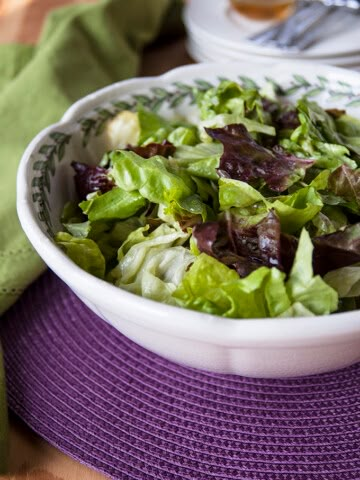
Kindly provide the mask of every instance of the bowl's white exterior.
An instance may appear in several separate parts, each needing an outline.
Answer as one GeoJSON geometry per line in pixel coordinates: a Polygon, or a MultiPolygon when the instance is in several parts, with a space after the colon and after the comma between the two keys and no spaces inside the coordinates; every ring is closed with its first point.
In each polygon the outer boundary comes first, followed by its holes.
{"type": "MultiPolygon", "coordinates": [[[[257,377],[280,377],[299,376],[329,371],[347,366],[360,360],[360,311],[351,312],[320,317],[238,320],[231,320],[165,305],[128,293],[90,275],[73,263],[53,242],[38,217],[32,199],[30,182],[36,153],[50,133],[60,129],[70,131],[81,116],[103,103],[141,89],[166,85],[176,81],[215,77],[218,73],[231,76],[239,73],[239,66],[231,64],[226,65],[202,64],[177,69],[157,78],[134,79],[109,86],[75,103],[65,114],[62,121],[42,131],[31,143],[24,154],[18,171],[17,204],[20,221],[32,244],[50,268],[96,313],[124,334],[142,346],[167,358],[182,364],[211,371],[257,377]]],[[[360,85],[360,75],[330,67],[302,64],[294,66],[285,62],[271,67],[255,64],[241,65],[241,71],[254,78],[267,73],[280,77],[290,72],[301,75],[310,81],[320,76],[360,85]]],[[[64,196],[59,180],[67,176],[66,167],[55,177],[50,196],[55,207],[53,215],[58,215],[64,196]]],[[[54,224],[58,223],[58,219],[54,218],[54,224]]]]}

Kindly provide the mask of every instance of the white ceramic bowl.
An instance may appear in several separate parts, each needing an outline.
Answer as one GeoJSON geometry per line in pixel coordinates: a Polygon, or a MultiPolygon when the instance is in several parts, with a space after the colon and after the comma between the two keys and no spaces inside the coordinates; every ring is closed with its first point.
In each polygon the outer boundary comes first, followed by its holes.
{"type": "Polygon", "coordinates": [[[346,108],[351,114],[360,117],[360,74],[325,66],[315,67],[309,64],[280,63],[272,66],[246,63],[236,64],[203,64],[178,68],[160,77],[132,79],[109,86],[78,101],[68,110],[61,121],[43,130],[31,143],[24,154],[18,171],[17,204],[20,221],[32,244],[51,269],[97,314],[135,342],[152,351],[181,364],[217,372],[257,377],[283,377],[307,375],[339,369],[360,360],[360,311],[318,317],[238,320],[232,320],[161,304],[124,291],[85,272],[72,262],[52,241],[53,234],[60,229],[59,217],[64,203],[74,196],[72,161],[77,160],[96,164],[105,149],[104,141],[100,132],[103,122],[120,110],[135,106],[138,101],[144,102],[151,108],[159,108],[162,114],[169,117],[177,113],[194,115],[194,108],[190,104],[193,85],[205,88],[225,77],[248,83],[254,82],[261,86],[269,77],[295,97],[306,93],[324,106],[346,108]]]}

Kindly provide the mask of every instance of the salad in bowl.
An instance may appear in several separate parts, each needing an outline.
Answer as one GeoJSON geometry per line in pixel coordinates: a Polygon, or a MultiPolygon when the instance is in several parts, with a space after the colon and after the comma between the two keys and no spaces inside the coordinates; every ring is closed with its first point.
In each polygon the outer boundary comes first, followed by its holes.
{"type": "Polygon", "coordinates": [[[290,71],[286,63],[275,67],[276,80],[268,75],[267,68],[248,64],[245,77],[236,65],[220,66],[224,72],[220,78],[214,65],[183,67],[158,78],[132,80],[111,86],[76,103],[65,115],[62,122],[42,132],[26,150],[19,172],[19,187],[26,185],[18,197],[19,215],[27,235],[49,266],[97,313],[135,341],[152,350],[182,363],[212,370],[258,376],[285,376],[319,372],[347,365],[359,359],[360,248],[360,120],[356,110],[358,97],[348,78],[356,84],[358,75],[327,67],[302,66],[301,72],[290,71]]]}
{"type": "Polygon", "coordinates": [[[78,265],[94,275],[128,291],[157,301],[231,318],[258,318],[284,316],[309,316],[356,309],[360,298],[360,139],[360,121],[340,109],[324,109],[319,104],[304,97],[293,103],[284,98],[281,90],[268,83],[261,89],[243,86],[232,80],[222,80],[217,86],[193,91],[198,123],[186,118],[166,119],[139,103],[133,112],[124,110],[106,123],[104,127],[110,149],[94,167],[76,160],[72,164],[79,201],[67,203],[62,214],[63,231],[56,233],[55,241],[78,265]]]}

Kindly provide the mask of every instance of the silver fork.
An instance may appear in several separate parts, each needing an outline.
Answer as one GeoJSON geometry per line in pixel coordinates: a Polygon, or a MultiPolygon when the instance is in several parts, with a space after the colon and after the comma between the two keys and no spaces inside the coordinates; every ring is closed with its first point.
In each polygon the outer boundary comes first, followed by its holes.
{"type": "Polygon", "coordinates": [[[360,8],[360,0],[325,0],[321,1],[307,0],[301,0],[297,2],[295,11],[289,18],[249,38],[252,41],[260,45],[275,47],[291,51],[298,51],[306,49],[316,41],[319,36],[319,25],[324,26],[326,21],[327,28],[334,26],[349,16],[350,9],[356,10],[360,8]],[[340,5],[347,8],[336,8],[340,5]]]}

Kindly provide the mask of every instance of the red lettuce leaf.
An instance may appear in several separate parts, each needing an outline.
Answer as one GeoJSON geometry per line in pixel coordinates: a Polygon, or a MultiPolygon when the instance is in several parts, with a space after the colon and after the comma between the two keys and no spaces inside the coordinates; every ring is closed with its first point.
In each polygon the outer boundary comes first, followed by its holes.
{"type": "Polygon", "coordinates": [[[265,98],[266,99],[262,99],[262,104],[265,112],[269,113],[271,117],[271,124],[275,127],[277,131],[285,129],[292,130],[298,127],[300,123],[297,110],[290,104],[281,104],[265,98]]]}
{"type": "Polygon", "coordinates": [[[72,166],[75,171],[75,175],[74,177],[76,189],[80,200],[86,199],[87,194],[92,193],[98,191],[105,193],[113,188],[115,185],[112,180],[108,177],[106,169],[98,166],[90,166],[86,164],[79,162],[72,162],[72,166]]]}
{"type": "Polygon", "coordinates": [[[288,234],[281,233],[281,260],[284,272],[290,273],[295,257],[298,245],[298,240],[295,236],[288,234]]]}
{"type": "Polygon", "coordinates": [[[313,257],[314,271],[317,274],[324,275],[329,271],[348,266],[360,262],[360,223],[359,223],[346,227],[343,231],[335,232],[331,234],[315,237],[312,239],[314,246],[314,253],[313,257]]]}
{"type": "Polygon", "coordinates": [[[291,109],[280,112],[276,117],[274,122],[277,130],[280,129],[284,129],[293,130],[297,128],[300,124],[298,117],[298,113],[296,109],[291,109]]]}
{"type": "Polygon", "coordinates": [[[240,124],[232,124],[221,128],[212,129],[208,128],[205,129],[208,135],[212,138],[221,142],[224,147],[224,151],[221,157],[218,172],[220,176],[226,177],[239,180],[246,182],[250,182],[259,179],[263,179],[271,190],[278,192],[282,192],[288,188],[291,183],[291,176],[297,168],[308,168],[313,164],[313,160],[303,159],[299,158],[285,151],[279,146],[275,146],[270,150],[265,148],[256,142],[251,136],[244,125],[240,124]]]}
{"type": "Polygon", "coordinates": [[[280,248],[280,223],[278,218],[272,210],[263,220],[254,226],[246,227],[236,221],[236,217],[229,217],[225,220],[217,222],[208,222],[197,225],[193,228],[193,235],[196,240],[197,244],[199,250],[215,258],[230,267],[235,269],[242,278],[261,266],[276,267],[282,270],[280,248]]]}
{"type": "Polygon", "coordinates": [[[161,143],[150,143],[144,146],[134,146],[128,145],[126,150],[135,152],[138,155],[142,157],[147,159],[157,155],[159,155],[167,158],[167,157],[171,156],[175,153],[176,147],[171,143],[165,140],[161,143]]]}
{"type": "Polygon", "coordinates": [[[354,202],[360,207],[360,169],[354,170],[345,165],[342,165],[330,174],[328,182],[328,189],[338,196],[343,198],[349,202],[354,202]]]}
{"type": "MultiPolygon", "coordinates": [[[[360,262],[360,223],[346,227],[343,231],[338,231],[333,233],[312,238],[312,242],[314,246],[313,259],[313,263],[314,273],[323,276],[327,273],[333,270],[351,265],[360,262]]],[[[291,235],[281,234],[281,260],[286,273],[290,272],[298,245],[298,239],[291,235]]]]}

